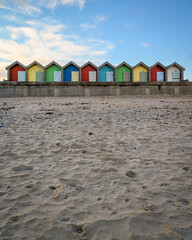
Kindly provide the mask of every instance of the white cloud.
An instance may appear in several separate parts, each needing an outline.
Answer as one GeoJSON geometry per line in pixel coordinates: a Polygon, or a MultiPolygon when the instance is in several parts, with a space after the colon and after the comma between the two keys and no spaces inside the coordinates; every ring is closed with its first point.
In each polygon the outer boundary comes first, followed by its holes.
{"type": "Polygon", "coordinates": [[[41,0],[40,2],[42,5],[48,7],[46,8],[51,8],[53,9],[58,5],[60,4],[73,6],[74,5],[78,5],[81,10],[84,6],[85,2],[85,0],[41,0]]]}
{"type": "Polygon", "coordinates": [[[112,43],[108,42],[106,47],[109,51],[110,50],[114,49],[115,45],[112,43]]]}
{"type": "Polygon", "coordinates": [[[14,34],[18,37],[20,35],[27,36],[25,37],[31,38],[31,36],[35,36],[33,37],[37,36],[37,32],[34,28],[28,27],[8,27],[10,26],[6,27],[6,28],[8,31],[9,32],[12,34],[14,34]]]}
{"type": "Polygon", "coordinates": [[[0,62],[0,81],[4,80],[2,79],[7,79],[7,74],[5,70],[5,68],[11,63],[5,62],[0,62]]]}
{"type": "Polygon", "coordinates": [[[126,28],[131,29],[133,28],[133,25],[130,23],[126,22],[125,25],[126,28]]]}
{"type": "Polygon", "coordinates": [[[99,15],[96,17],[97,21],[101,22],[102,21],[106,21],[106,17],[103,15],[99,15]]]}
{"type": "Polygon", "coordinates": [[[47,7],[48,8],[54,9],[56,6],[60,1],[61,0],[40,0],[40,2],[42,5],[47,7]]]}
{"type": "Polygon", "coordinates": [[[147,48],[148,46],[149,48],[149,44],[145,42],[141,42],[141,45],[147,48]]]}
{"type": "Polygon", "coordinates": [[[22,4],[24,5],[19,5],[18,7],[21,13],[23,13],[30,16],[35,16],[41,14],[42,12],[40,9],[27,4],[22,4]]]}
{"type": "Polygon", "coordinates": [[[80,24],[80,28],[84,31],[88,31],[88,30],[97,28],[99,22],[105,21],[106,19],[104,15],[98,15],[94,18],[94,22],[92,23],[88,22],[82,23],[80,24]]]}
{"type": "Polygon", "coordinates": [[[4,19],[9,21],[16,22],[18,21],[18,18],[15,16],[10,14],[9,16],[9,14],[2,17],[4,18],[4,19]]]}
{"type": "Polygon", "coordinates": [[[50,32],[54,32],[52,33],[57,32],[65,28],[66,28],[66,26],[61,24],[59,25],[44,25],[44,27],[45,31],[50,32]]]}
{"type": "Polygon", "coordinates": [[[91,24],[87,22],[88,23],[84,23],[80,24],[80,28],[81,27],[83,31],[87,31],[91,29],[95,29],[96,27],[96,25],[92,24],[91,24]]]}
{"type": "Polygon", "coordinates": [[[67,4],[70,5],[78,4],[81,10],[84,6],[85,2],[85,0],[61,0],[61,3],[65,5],[67,4]]]}
{"type": "Polygon", "coordinates": [[[28,20],[30,21],[26,21],[25,23],[32,26],[36,26],[38,23],[39,22],[28,20]]]}
{"type": "Polygon", "coordinates": [[[15,12],[22,14],[25,14],[31,16],[38,15],[42,12],[41,11],[40,9],[25,3],[25,0],[17,1],[19,0],[13,0],[14,4],[15,2],[15,8],[13,4],[13,7],[10,7],[4,4],[0,4],[0,8],[15,12]]]}
{"type": "Polygon", "coordinates": [[[32,0],[11,0],[12,5],[11,3],[10,5],[8,2],[0,0],[0,8],[15,12],[21,14],[23,14],[31,16],[39,16],[42,12],[41,7],[45,7],[50,9],[54,9],[56,6],[60,4],[73,6],[75,5],[79,6],[80,9],[83,9],[85,2],[85,0],[38,0],[40,1],[32,0]]]}
{"type": "Polygon", "coordinates": [[[74,35],[67,35],[62,31],[67,26],[60,24],[54,25],[46,25],[46,23],[39,19],[39,25],[37,21],[29,21],[27,26],[18,27],[8,26],[1,30],[5,32],[6,36],[10,35],[11,39],[7,37],[6,39],[0,37],[0,55],[4,63],[0,62],[0,67],[1,71],[0,75],[0,79],[5,78],[6,71],[5,70],[5,62],[8,62],[6,66],[13,62],[17,60],[21,62],[25,65],[29,64],[35,60],[39,61],[41,64],[45,65],[54,60],[60,63],[64,63],[68,62],[72,60],[76,62],[80,65],[84,64],[88,60],[95,62],[101,63],[103,59],[103,56],[108,56],[109,52],[114,48],[114,44],[98,39],[86,39],[86,38],[74,35]]]}

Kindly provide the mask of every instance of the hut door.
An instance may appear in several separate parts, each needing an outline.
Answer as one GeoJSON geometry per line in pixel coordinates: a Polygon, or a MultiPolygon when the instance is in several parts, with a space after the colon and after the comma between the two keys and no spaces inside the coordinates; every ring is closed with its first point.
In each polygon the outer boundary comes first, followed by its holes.
{"type": "Polygon", "coordinates": [[[113,82],[113,72],[111,71],[107,71],[106,74],[106,82],[113,82]]]}
{"type": "Polygon", "coordinates": [[[18,81],[20,82],[24,82],[25,80],[25,71],[18,71],[18,81]]]}
{"type": "Polygon", "coordinates": [[[71,81],[74,82],[78,82],[79,80],[79,71],[72,71],[71,74],[71,81]]]}
{"type": "Polygon", "coordinates": [[[123,81],[126,82],[130,82],[130,72],[123,72],[123,81]]]}
{"type": "Polygon", "coordinates": [[[175,82],[179,82],[180,80],[180,72],[173,72],[172,75],[172,80],[175,82]]]}
{"type": "Polygon", "coordinates": [[[164,82],[164,72],[157,72],[157,82],[164,82]]]}
{"type": "Polygon", "coordinates": [[[147,82],[147,77],[148,73],[146,72],[140,72],[140,81],[143,82],[147,82]]]}
{"type": "Polygon", "coordinates": [[[61,71],[54,71],[54,82],[61,82],[61,71]]]}
{"type": "Polygon", "coordinates": [[[96,71],[89,71],[89,82],[96,82],[96,71]]]}
{"type": "Polygon", "coordinates": [[[39,82],[43,82],[43,72],[39,71],[37,71],[36,74],[36,81],[39,82]]]}

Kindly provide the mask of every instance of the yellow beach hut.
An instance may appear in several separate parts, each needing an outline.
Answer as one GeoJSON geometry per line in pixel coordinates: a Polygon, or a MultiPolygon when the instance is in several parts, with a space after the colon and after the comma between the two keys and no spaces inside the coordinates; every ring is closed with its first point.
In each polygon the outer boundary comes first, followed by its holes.
{"type": "Polygon", "coordinates": [[[148,66],[142,62],[138,63],[133,69],[133,82],[148,82],[149,80],[149,66],[148,66]]]}
{"type": "Polygon", "coordinates": [[[36,61],[33,62],[29,65],[27,67],[27,72],[28,82],[44,82],[45,80],[45,73],[44,69],[45,70],[44,66],[43,66],[39,63],[36,61]]]}

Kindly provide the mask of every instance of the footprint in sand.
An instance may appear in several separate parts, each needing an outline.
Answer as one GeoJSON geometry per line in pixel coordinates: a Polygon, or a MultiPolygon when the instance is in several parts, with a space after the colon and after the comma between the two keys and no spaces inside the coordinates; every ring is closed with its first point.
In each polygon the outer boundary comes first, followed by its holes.
{"type": "Polygon", "coordinates": [[[13,167],[12,170],[15,171],[21,171],[31,170],[35,169],[31,166],[23,165],[18,165],[20,166],[13,167]]]}

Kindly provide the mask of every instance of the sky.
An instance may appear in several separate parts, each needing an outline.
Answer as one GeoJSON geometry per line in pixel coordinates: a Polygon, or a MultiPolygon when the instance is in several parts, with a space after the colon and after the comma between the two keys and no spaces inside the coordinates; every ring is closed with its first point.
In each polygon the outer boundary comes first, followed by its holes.
{"type": "Polygon", "coordinates": [[[35,60],[39,62],[44,66],[54,60],[63,66],[71,60],[81,66],[88,61],[92,61],[95,65],[99,66],[106,61],[116,66],[125,60],[129,65],[134,66],[142,61],[149,66],[154,65],[158,61],[167,66],[176,61],[186,69],[184,79],[192,80],[192,0],[113,0],[0,0],[0,80],[6,79],[6,72],[5,67],[17,60],[26,66],[35,60]]]}

